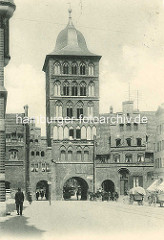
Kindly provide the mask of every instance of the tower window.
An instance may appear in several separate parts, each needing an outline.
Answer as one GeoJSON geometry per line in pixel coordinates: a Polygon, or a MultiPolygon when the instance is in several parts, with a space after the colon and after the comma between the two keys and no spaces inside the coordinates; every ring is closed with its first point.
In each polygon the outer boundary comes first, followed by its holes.
{"type": "Polygon", "coordinates": [[[74,129],[69,129],[69,137],[74,138],[74,129]]]}
{"type": "Polygon", "coordinates": [[[54,74],[59,75],[60,73],[60,63],[56,62],[54,65],[54,74]]]}
{"type": "Polygon", "coordinates": [[[89,85],[89,96],[94,96],[95,94],[95,86],[93,82],[92,81],[89,85]]]}
{"type": "Polygon", "coordinates": [[[83,81],[80,85],[80,96],[86,96],[86,83],[84,82],[83,81]]]}
{"type": "Polygon", "coordinates": [[[72,118],[73,116],[73,106],[71,102],[68,102],[67,105],[67,117],[72,118]]]}
{"type": "Polygon", "coordinates": [[[114,157],[114,161],[115,163],[119,163],[120,161],[120,155],[119,154],[115,154],[114,157]]]}
{"type": "Polygon", "coordinates": [[[33,150],[31,153],[31,156],[34,156],[35,154],[35,152],[33,150]]]}
{"type": "Polygon", "coordinates": [[[86,67],[84,63],[81,63],[80,66],[80,75],[85,75],[86,73],[86,67]]]}
{"type": "Polygon", "coordinates": [[[76,139],[81,139],[81,129],[76,129],[76,139]]]}
{"type": "Polygon", "coordinates": [[[44,157],[45,156],[45,152],[43,151],[41,151],[41,157],[44,157]]]}
{"type": "Polygon", "coordinates": [[[54,96],[60,96],[60,82],[58,81],[57,80],[54,84],[54,96]]]}
{"type": "Polygon", "coordinates": [[[88,105],[88,117],[93,117],[93,102],[89,102],[88,105]]]}
{"type": "Polygon", "coordinates": [[[61,152],[61,161],[65,161],[66,159],[66,153],[63,149],[61,152]]]}
{"type": "Polygon", "coordinates": [[[77,75],[77,64],[76,63],[72,63],[72,73],[73,75],[77,75]]]}
{"type": "Polygon", "coordinates": [[[72,96],[77,96],[78,94],[77,84],[78,83],[74,82],[72,84],[72,96]]]}
{"type": "Polygon", "coordinates": [[[144,162],[144,155],[143,154],[139,154],[137,157],[137,162],[144,162]]]}
{"type": "Polygon", "coordinates": [[[119,126],[120,128],[120,132],[123,132],[124,130],[124,124],[120,124],[119,126]]]}
{"type": "Polygon", "coordinates": [[[77,151],[77,161],[81,162],[80,161],[82,160],[82,156],[81,151],[77,151]]]}
{"type": "Polygon", "coordinates": [[[36,156],[39,156],[40,154],[38,150],[36,153],[36,156]]]}
{"type": "Polygon", "coordinates": [[[65,96],[69,96],[69,84],[66,80],[63,85],[63,95],[65,96]]]}
{"type": "Polygon", "coordinates": [[[77,108],[77,119],[81,118],[80,117],[80,115],[82,119],[83,115],[83,108],[77,108]]]}
{"type": "Polygon", "coordinates": [[[66,61],[63,65],[63,74],[69,74],[69,66],[67,62],[66,61]]]}
{"type": "Polygon", "coordinates": [[[62,103],[59,101],[57,101],[55,107],[55,116],[58,117],[62,117],[62,103]]]}
{"type": "Polygon", "coordinates": [[[89,75],[89,76],[93,76],[94,74],[94,66],[91,62],[89,65],[89,73],[88,71],[89,75]]]}

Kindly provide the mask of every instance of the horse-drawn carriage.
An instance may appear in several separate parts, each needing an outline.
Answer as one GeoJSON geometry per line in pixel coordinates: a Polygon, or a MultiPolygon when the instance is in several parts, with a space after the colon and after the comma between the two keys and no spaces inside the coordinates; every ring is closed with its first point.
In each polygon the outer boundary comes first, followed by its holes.
{"type": "Polygon", "coordinates": [[[135,188],[130,189],[129,194],[129,203],[132,204],[135,202],[139,203],[137,204],[139,205],[143,205],[144,195],[145,197],[146,193],[144,189],[145,188],[143,188],[139,186],[137,187],[133,187],[135,188]]]}

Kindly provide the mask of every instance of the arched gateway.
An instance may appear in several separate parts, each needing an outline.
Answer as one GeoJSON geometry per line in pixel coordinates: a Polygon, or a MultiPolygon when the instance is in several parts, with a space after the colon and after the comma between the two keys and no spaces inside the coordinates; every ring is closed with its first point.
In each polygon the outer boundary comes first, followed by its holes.
{"type": "Polygon", "coordinates": [[[110,180],[105,180],[104,182],[103,180],[102,187],[105,192],[109,192],[112,193],[116,190],[115,189],[114,183],[110,180]]]}
{"type": "Polygon", "coordinates": [[[66,200],[87,200],[87,196],[88,188],[89,188],[87,182],[83,179],[79,177],[71,177],[73,178],[69,178],[65,183],[63,187],[63,198],[66,200]]]}
{"type": "Polygon", "coordinates": [[[38,199],[44,200],[48,200],[49,198],[49,189],[48,182],[44,180],[39,181],[36,185],[36,200],[37,198],[37,192],[38,194],[38,199]]]}

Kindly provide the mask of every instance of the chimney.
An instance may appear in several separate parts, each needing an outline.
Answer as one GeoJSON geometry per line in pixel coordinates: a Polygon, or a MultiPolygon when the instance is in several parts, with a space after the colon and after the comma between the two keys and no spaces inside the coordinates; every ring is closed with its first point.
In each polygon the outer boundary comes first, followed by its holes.
{"type": "Polygon", "coordinates": [[[113,106],[110,106],[110,114],[113,114],[113,106]]]}
{"type": "Polygon", "coordinates": [[[25,117],[28,117],[28,109],[29,109],[28,105],[25,105],[24,108],[25,113],[25,117]]]}

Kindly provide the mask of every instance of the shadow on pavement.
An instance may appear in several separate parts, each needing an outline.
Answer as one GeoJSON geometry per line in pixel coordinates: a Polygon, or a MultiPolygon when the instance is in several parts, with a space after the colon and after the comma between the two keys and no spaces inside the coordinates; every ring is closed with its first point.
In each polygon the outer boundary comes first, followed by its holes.
{"type": "Polygon", "coordinates": [[[27,217],[21,216],[15,216],[17,217],[12,217],[12,218],[4,222],[0,223],[0,228],[1,236],[5,235],[12,236],[23,236],[25,237],[30,236],[41,237],[41,236],[44,231],[38,229],[33,226],[29,226],[28,224],[27,217]]]}

